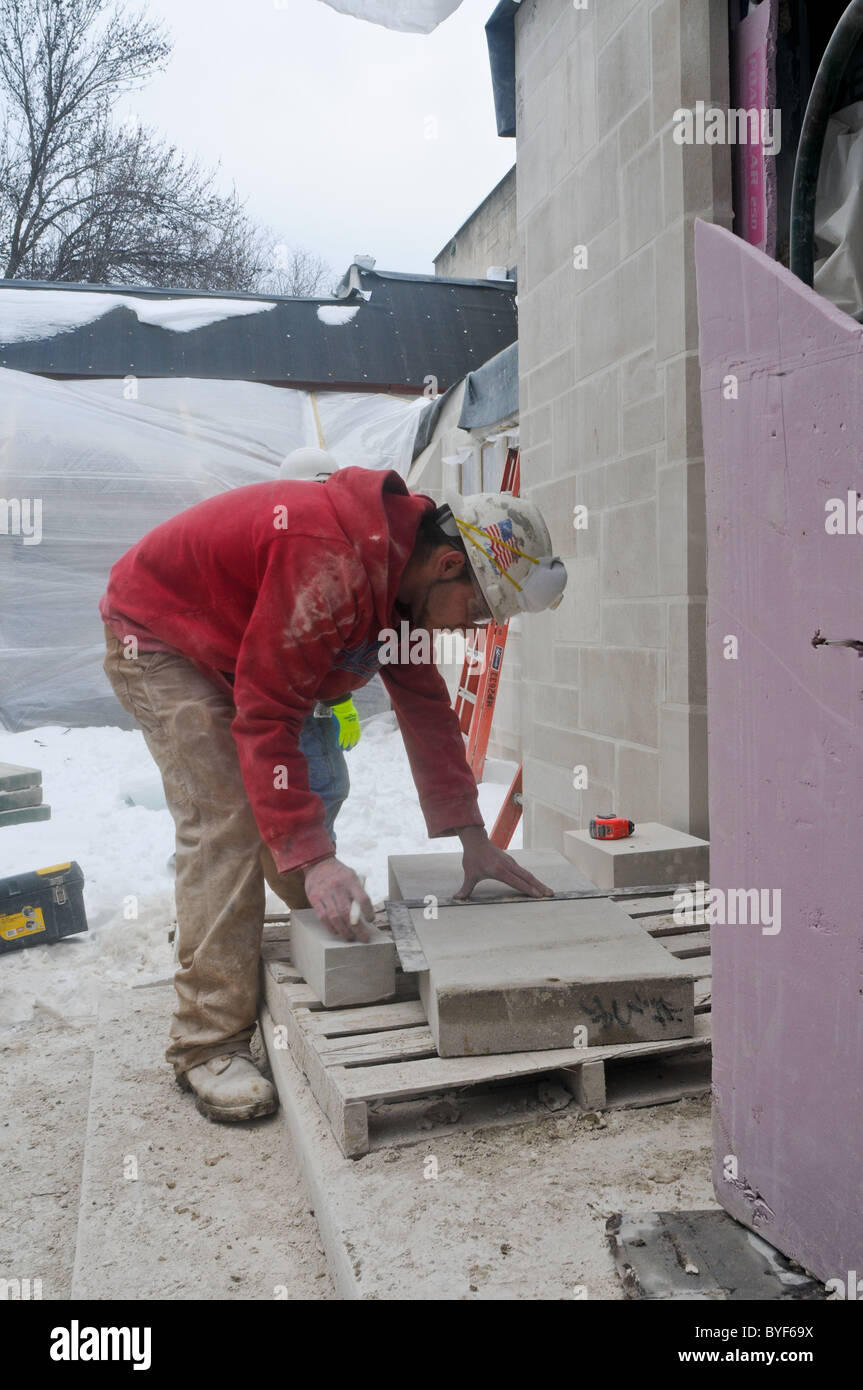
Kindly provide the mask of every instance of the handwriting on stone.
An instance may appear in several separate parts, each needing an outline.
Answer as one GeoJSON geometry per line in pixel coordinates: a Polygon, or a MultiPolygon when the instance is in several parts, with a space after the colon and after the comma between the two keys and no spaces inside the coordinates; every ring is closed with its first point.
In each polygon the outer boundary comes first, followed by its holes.
{"type": "Polygon", "coordinates": [[[631,1027],[634,1015],[642,1016],[647,1015],[654,1021],[662,1026],[681,1022],[683,1017],[682,1009],[669,1003],[662,995],[641,995],[637,993],[622,1000],[615,998],[605,1004],[597,993],[586,1004],[591,1022],[606,1027],[616,1024],[623,1028],[631,1027]]]}

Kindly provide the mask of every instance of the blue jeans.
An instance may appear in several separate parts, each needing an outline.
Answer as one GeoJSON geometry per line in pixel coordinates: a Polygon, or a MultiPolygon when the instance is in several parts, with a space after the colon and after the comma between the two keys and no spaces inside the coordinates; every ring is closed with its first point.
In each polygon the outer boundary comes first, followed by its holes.
{"type": "Polygon", "coordinates": [[[334,714],[321,719],[309,714],[304,721],[299,740],[299,747],[307,761],[310,790],[322,798],[326,809],[326,829],[335,846],[336,841],[334,826],[337,815],[349,793],[350,783],[345,753],[339,746],[339,723],[334,714]]]}

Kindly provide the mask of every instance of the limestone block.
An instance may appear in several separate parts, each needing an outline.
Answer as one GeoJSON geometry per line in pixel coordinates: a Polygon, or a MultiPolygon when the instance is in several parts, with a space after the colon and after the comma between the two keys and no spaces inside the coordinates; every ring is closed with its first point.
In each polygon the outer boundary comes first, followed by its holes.
{"type": "MultiPolygon", "coordinates": [[[[465,1056],[572,1047],[576,1028],[586,1029],[587,1045],[691,1036],[693,1025],[693,986],[688,967],[674,958],[621,908],[604,898],[508,903],[497,901],[511,893],[505,885],[488,880],[477,887],[465,906],[411,909],[412,923],[430,968],[418,975],[420,994],[440,1057],[465,1056]]],[[[395,899],[450,898],[462,883],[461,854],[440,854],[390,857],[390,896],[395,899]]],[[[511,856],[559,893],[593,887],[579,868],[551,850],[520,850],[511,856]]]]}
{"type": "Polygon", "coordinates": [[[390,936],[369,926],[371,938],[368,942],[348,942],[331,934],[311,909],[291,912],[291,952],[293,963],[325,1007],[339,1007],[373,1002],[392,996],[395,991],[396,948],[390,936]]]}
{"type": "Polygon", "coordinates": [[[412,921],[430,969],[419,976],[420,995],[439,1056],[469,1056],[686,1037],[693,1032],[694,985],[688,966],[674,958],[635,921],[606,897],[577,900],[441,908],[436,920],[426,920],[422,910],[412,910],[412,921]]]}
{"type": "Polygon", "coordinates": [[[607,888],[661,884],[676,884],[709,879],[709,842],[675,829],[656,823],[638,824],[633,835],[625,839],[606,841],[591,838],[588,830],[568,831],[564,838],[564,852],[576,867],[591,878],[598,887],[607,888]]]}
{"type": "MultiPolygon", "coordinates": [[[[389,856],[389,898],[400,901],[419,899],[431,894],[440,899],[453,897],[463,883],[462,855],[458,852],[389,856]]],[[[594,888],[589,878],[560,854],[551,850],[520,849],[510,852],[513,859],[556,892],[594,888]]],[[[505,884],[485,879],[474,890],[470,901],[490,901],[513,892],[505,884]]]]}

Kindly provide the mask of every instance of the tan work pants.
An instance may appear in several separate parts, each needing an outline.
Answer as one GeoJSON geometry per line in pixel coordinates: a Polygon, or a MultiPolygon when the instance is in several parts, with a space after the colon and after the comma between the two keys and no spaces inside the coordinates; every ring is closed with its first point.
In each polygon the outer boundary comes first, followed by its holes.
{"type": "Polygon", "coordinates": [[[219,1055],[247,1053],[257,1014],[260,951],[265,905],[265,880],[290,907],[308,907],[301,871],[280,876],[268,848],[262,843],[243,782],[231,724],[236,714],[232,700],[181,655],[166,652],[140,653],[134,659],[126,659],[122,643],[106,625],[105,671],[121,704],[138,721],[148,747],[160,769],[167,803],[176,827],[176,898],[179,968],[174,980],[178,1001],[170,1030],[171,1044],[165,1055],[179,1073],[219,1055]]]}

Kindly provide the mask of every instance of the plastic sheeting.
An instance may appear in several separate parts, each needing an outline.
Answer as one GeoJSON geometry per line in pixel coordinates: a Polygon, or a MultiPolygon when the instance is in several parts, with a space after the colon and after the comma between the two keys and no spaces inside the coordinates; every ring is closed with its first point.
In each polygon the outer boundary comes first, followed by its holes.
{"type": "Polygon", "coordinates": [[[815,258],[814,289],[848,314],[859,319],[863,313],[863,102],[857,102],[833,114],[827,125],[818,184],[815,215],[815,258]]]}
{"type": "Polygon", "coordinates": [[[391,0],[322,0],[331,8],[341,13],[391,29],[406,32],[429,33],[459,8],[462,0],[400,0],[394,5],[391,0]]]}
{"type": "MultiPolygon", "coordinates": [[[[13,731],[50,723],[78,726],[131,723],[112,694],[101,667],[105,641],[97,606],[113,562],[150,529],[177,512],[223,490],[275,477],[284,455],[296,447],[320,443],[314,406],[309,393],[243,382],[164,379],[137,382],[138,400],[124,398],[136,385],[119,380],[63,383],[20,372],[0,370],[0,726],[13,731]],[[41,507],[40,535],[35,526],[35,502],[41,507]],[[18,526],[18,509],[31,522],[18,526]]],[[[422,406],[399,398],[369,394],[320,393],[313,398],[326,446],[340,464],[394,469],[406,477],[422,406]]]]}

